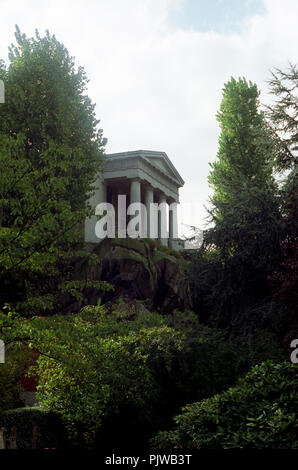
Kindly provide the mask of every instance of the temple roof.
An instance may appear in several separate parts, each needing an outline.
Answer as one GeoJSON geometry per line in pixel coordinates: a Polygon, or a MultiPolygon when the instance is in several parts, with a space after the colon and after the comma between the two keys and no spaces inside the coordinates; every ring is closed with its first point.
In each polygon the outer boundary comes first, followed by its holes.
{"type": "Polygon", "coordinates": [[[105,155],[105,157],[108,161],[122,159],[129,160],[127,159],[139,157],[147,162],[151,166],[156,170],[167,176],[169,178],[176,183],[177,186],[180,187],[184,185],[184,181],[179,173],[174,166],[169,158],[165,152],[156,151],[140,150],[131,151],[109,154],[105,155]]]}

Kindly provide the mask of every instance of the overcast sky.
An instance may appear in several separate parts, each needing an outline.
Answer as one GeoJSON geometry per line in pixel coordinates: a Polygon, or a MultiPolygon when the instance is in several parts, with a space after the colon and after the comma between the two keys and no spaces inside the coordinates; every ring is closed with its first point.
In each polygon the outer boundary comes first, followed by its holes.
{"type": "Polygon", "coordinates": [[[96,106],[97,117],[108,141],[106,153],[140,149],[165,151],[185,181],[185,185],[180,191],[183,212],[180,217],[182,222],[204,227],[205,209],[210,191],[207,181],[209,165],[216,157],[219,131],[216,115],[221,99],[223,84],[232,77],[244,77],[256,83],[261,91],[261,100],[266,103],[270,98],[266,92],[270,71],[275,67],[285,69],[289,61],[297,64],[298,30],[297,26],[298,10],[298,0],[58,0],[0,0],[0,58],[7,60],[8,47],[14,40],[15,23],[28,36],[32,36],[36,27],[42,35],[48,28],[76,59],[76,64],[84,67],[90,80],[88,94],[96,106]]]}

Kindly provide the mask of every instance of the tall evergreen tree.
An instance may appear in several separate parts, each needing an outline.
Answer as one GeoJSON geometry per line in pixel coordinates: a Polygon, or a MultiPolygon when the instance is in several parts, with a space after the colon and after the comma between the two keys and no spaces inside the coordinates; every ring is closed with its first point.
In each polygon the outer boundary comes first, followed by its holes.
{"type": "Polygon", "coordinates": [[[223,219],[225,215],[239,198],[244,196],[247,191],[248,187],[261,188],[271,192],[276,189],[272,173],[272,159],[273,143],[263,114],[259,110],[259,92],[256,85],[243,79],[236,81],[233,77],[225,86],[223,90],[223,97],[217,117],[221,130],[219,141],[219,148],[216,161],[210,165],[212,169],[209,176],[208,180],[214,191],[211,201],[213,206],[212,214],[215,221],[223,219]]]}
{"type": "Polygon", "coordinates": [[[220,110],[217,116],[221,129],[217,159],[211,166],[209,181],[214,191],[211,201],[212,207],[210,211],[213,227],[205,233],[205,246],[216,247],[220,258],[218,278],[212,290],[214,302],[218,305],[219,312],[223,308],[230,311],[240,309],[240,304],[245,308],[265,296],[267,291],[266,275],[274,268],[279,256],[279,242],[282,229],[276,183],[273,176],[273,165],[275,146],[263,113],[259,109],[259,92],[256,85],[243,79],[236,80],[232,78],[224,87],[220,110]]]}

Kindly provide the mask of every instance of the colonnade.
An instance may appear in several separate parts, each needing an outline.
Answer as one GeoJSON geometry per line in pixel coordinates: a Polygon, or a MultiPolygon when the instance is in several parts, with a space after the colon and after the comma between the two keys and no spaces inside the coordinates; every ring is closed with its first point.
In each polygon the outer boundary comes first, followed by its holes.
{"type": "MultiPolygon", "coordinates": [[[[171,240],[178,238],[177,204],[174,199],[168,197],[162,192],[158,190],[157,197],[157,202],[154,196],[154,189],[147,184],[144,187],[144,203],[146,207],[147,223],[147,237],[154,238],[158,238],[163,245],[168,245],[168,239],[171,245],[171,240]],[[158,205],[158,212],[156,207],[153,206],[154,203],[158,205]]],[[[142,181],[138,179],[132,179],[130,182],[130,203],[141,203],[141,189],[142,181]]]]}
{"type": "MultiPolygon", "coordinates": [[[[97,182],[98,187],[93,197],[90,202],[95,206],[99,204],[108,202],[114,206],[116,223],[116,232],[119,231],[118,236],[126,238],[126,228],[135,215],[134,209],[127,217],[126,207],[119,206],[118,197],[126,193],[126,198],[129,199],[129,206],[133,203],[144,203],[141,207],[141,219],[143,237],[157,239],[164,245],[168,246],[173,246],[172,241],[178,238],[177,203],[174,198],[169,197],[159,189],[154,188],[145,181],[138,178],[122,180],[118,183],[114,180],[105,180],[99,179],[97,182]],[[106,190],[109,186],[112,190],[112,194],[106,190]],[[121,217],[121,228],[117,225],[121,217]],[[123,181],[127,182],[123,187],[123,181]],[[143,210],[145,205],[146,211],[143,210]]],[[[96,214],[85,221],[85,241],[98,242],[98,239],[95,234],[95,227],[97,220],[96,214]]],[[[129,230],[127,230],[127,236],[129,236],[129,230]]]]}

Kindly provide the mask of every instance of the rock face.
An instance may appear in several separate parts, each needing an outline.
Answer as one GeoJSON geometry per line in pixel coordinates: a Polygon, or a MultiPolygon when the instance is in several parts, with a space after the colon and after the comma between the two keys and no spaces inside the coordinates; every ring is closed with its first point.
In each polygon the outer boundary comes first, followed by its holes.
{"type": "Polygon", "coordinates": [[[148,240],[135,240],[129,239],[105,239],[99,244],[92,248],[91,252],[99,258],[100,264],[91,266],[83,263],[77,266],[76,279],[82,279],[106,281],[114,285],[114,292],[102,293],[92,288],[85,289],[83,293],[84,299],[80,302],[68,307],[67,311],[76,310],[87,304],[95,304],[101,296],[103,303],[120,297],[131,300],[147,300],[150,307],[165,313],[169,313],[176,309],[184,310],[191,307],[189,288],[185,280],[184,268],[186,262],[179,252],[174,252],[158,245],[156,242],[148,240]]]}

